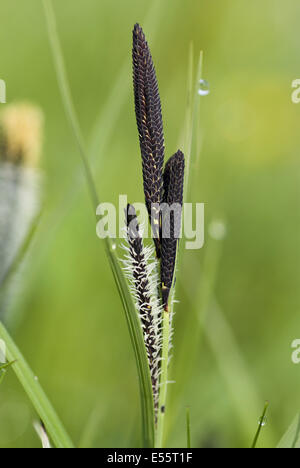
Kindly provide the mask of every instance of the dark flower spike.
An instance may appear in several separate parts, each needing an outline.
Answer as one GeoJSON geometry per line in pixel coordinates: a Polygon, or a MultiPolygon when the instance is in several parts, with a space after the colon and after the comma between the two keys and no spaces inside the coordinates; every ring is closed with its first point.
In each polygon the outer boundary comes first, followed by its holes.
{"type": "Polygon", "coordinates": [[[183,198],[184,172],[185,162],[183,154],[179,149],[168,161],[165,167],[163,179],[164,181],[164,189],[162,211],[161,244],[161,278],[163,305],[167,311],[170,291],[172,284],[174,275],[178,242],[180,235],[183,198]]]}
{"type": "Polygon", "coordinates": [[[161,105],[156,75],[150,51],[142,29],[137,23],[133,31],[133,48],[132,52],[133,64],[133,79],[134,87],[135,109],[142,159],[144,192],[146,205],[151,223],[156,250],[157,257],[160,258],[160,241],[159,237],[160,225],[160,212],[159,207],[162,197],[162,177],[164,158],[164,141],[161,105]]]}
{"type": "Polygon", "coordinates": [[[160,340],[160,321],[161,311],[158,300],[153,298],[153,291],[157,291],[157,280],[152,271],[152,266],[148,264],[153,254],[153,249],[145,248],[143,242],[139,227],[135,208],[131,205],[127,205],[126,214],[126,225],[128,246],[127,249],[128,254],[126,263],[128,276],[132,286],[132,291],[141,322],[151,376],[155,407],[157,410],[158,398],[159,368],[159,359],[161,347],[160,340]]]}

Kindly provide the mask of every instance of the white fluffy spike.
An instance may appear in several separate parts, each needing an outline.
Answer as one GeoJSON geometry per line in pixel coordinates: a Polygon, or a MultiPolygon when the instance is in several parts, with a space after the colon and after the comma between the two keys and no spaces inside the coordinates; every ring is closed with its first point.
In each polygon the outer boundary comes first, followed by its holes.
{"type": "Polygon", "coordinates": [[[162,306],[158,294],[160,282],[158,274],[158,266],[153,247],[145,247],[142,239],[142,235],[137,224],[135,211],[134,211],[130,218],[136,223],[137,232],[135,237],[134,237],[128,220],[128,226],[125,230],[125,236],[126,242],[122,246],[125,251],[125,257],[122,261],[124,268],[125,274],[129,281],[131,292],[135,302],[137,312],[141,322],[148,359],[152,382],[152,386],[155,409],[157,410],[159,394],[158,395],[160,371],[161,351],[162,344],[161,339],[162,306]]]}

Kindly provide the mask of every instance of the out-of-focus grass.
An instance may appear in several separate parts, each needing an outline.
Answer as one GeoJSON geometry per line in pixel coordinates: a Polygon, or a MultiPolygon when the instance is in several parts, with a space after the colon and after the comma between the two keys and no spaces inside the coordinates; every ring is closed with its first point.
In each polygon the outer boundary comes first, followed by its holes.
{"type": "MultiPolygon", "coordinates": [[[[298,337],[300,300],[298,283],[300,270],[299,227],[299,127],[300,107],[291,103],[291,81],[299,77],[298,56],[298,19],[300,7],[296,0],[286,1],[284,8],[279,0],[246,3],[230,0],[220,2],[167,0],[149,21],[146,29],[156,66],[162,98],[168,156],[175,151],[183,128],[189,43],[194,40],[195,51],[205,50],[205,76],[210,82],[211,94],[203,99],[201,111],[202,150],[199,168],[193,175],[193,200],[206,202],[206,223],[221,216],[226,219],[227,231],[213,292],[249,374],[261,407],[266,399],[270,400],[268,422],[260,437],[259,445],[275,443],[281,436],[299,408],[299,370],[291,361],[290,343],[298,337]]],[[[40,237],[32,254],[24,285],[14,303],[14,336],[64,421],[75,442],[97,446],[135,446],[138,442],[137,425],[139,412],[138,391],[134,360],[121,307],[105,257],[94,254],[102,249],[95,234],[87,193],[83,187],[52,236],[49,225],[44,225],[45,241],[40,237]],[[40,244],[44,255],[38,255],[40,244]]],[[[126,79],[113,90],[123,103],[116,113],[106,147],[93,145],[93,153],[100,162],[95,174],[101,199],[114,202],[120,193],[127,193],[130,200],[142,201],[141,168],[134,117],[130,78],[131,29],[136,20],[143,24],[151,5],[145,1],[117,2],[117,7],[107,0],[53,1],[76,106],[86,140],[92,134],[95,121],[122,69],[126,79]]],[[[243,382],[233,381],[229,391],[222,366],[223,348],[216,355],[205,335],[201,334],[195,351],[189,335],[195,320],[195,298],[202,283],[203,260],[208,248],[208,242],[202,251],[185,253],[183,273],[192,286],[188,296],[179,280],[174,355],[171,372],[179,382],[170,389],[175,418],[169,440],[171,447],[185,444],[185,406],[190,406],[192,425],[192,444],[202,446],[250,446],[256,430],[259,414],[254,414],[246,430],[242,430],[237,404],[243,401],[243,382]],[[189,359],[192,350],[195,361],[189,376],[181,385],[179,367],[182,359],[189,359]]],[[[46,178],[46,211],[53,213],[53,223],[61,211],[61,199],[79,162],[73,140],[63,112],[49,50],[40,0],[1,2],[1,78],[6,80],[8,101],[26,98],[39,103],[46,113],[46,134],[43,167],[46,178]]],[[[31,425],[32,410],[11,372],[7,374],[0,388],[0,446],[40,446],[31,425]]],[[[235,368],[229,352],[224,357],[224,365],[235,368]]]]}

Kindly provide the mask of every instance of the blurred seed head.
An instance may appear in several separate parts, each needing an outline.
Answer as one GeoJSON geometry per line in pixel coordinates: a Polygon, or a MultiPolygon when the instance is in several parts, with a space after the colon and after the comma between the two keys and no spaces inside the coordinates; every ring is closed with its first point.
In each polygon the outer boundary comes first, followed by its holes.
{"type": "MultiPolygon", "coordinates": [[[[0,282],[4,279],[25,239],[40,210],[42,181],[41,174],[38,168],[41,151],[43,127],[43,113],[39,108],[29,103],[15,103],[1,108],[0,119],[0,282]]],[[[11,313],[11,305],[21,284],[19,275],[11,281],[2,298],[0,313],[1,319],[11,313]]]]}
{"type": "Polygon", "coordinates": [[[227,232],[227,227],[224,221],[220,220],[213,220],[209,225],[209,229],[208,227],[210,237],[215,240],[219,241],[223,240],[226,236],[227,232]]]}
{"type": "Polygon", "coordinates": [[[0,160],[11,163],[25,166],[34,167],[38,165],[40,159],[42,140],[44,116],[40,108],[29,103],[24,102],[5,106],[0,116],[0,160]]]}

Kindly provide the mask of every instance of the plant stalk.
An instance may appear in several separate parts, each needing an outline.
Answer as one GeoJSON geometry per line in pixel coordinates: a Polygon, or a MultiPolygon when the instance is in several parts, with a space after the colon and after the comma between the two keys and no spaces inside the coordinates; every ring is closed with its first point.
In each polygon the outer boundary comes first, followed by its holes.
{"type": "Polygon", "coordinates": [[[190,409],[188,406],[186,409],[186,422],[187,440],[187,448],[190,449],[191,447],[191,435],[190,418],[190,409]]]}
{"type": "Polygon", "coordinates": [[[269,404],[268,400],[265,404],[264,409],[259,421],[259,425],[251,447],[252,449],[256,448],[257,444],[262,428],[263,427],[265,423],[265,419],[269,404]]]}
{"type": "Polygon", "coordinates": [[[165,419],[167,396],[168,372],[169,351],[170,331],[170,312],[165,310],[163,311],[162,334],[162,360],[161,369],[160,386],[159,393],[160,391],[159,402],[155,442],[155,448],[163,448],[164,442],[164,435],[165,419]]]}

